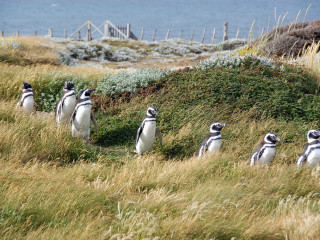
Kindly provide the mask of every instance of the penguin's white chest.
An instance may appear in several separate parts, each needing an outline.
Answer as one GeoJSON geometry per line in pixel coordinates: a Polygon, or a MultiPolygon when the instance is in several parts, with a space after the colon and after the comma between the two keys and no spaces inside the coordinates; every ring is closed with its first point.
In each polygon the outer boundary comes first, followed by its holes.
{"type": "Polygon", "coordinates": [[[144,127],[142,133],[141,133],[138,141],[136,147],[136,151],[140,154],[144,153],[146,151],[150,150],[152,147],[155,139],[156,123],[155,121],[149,121],[144,124],[144,127]]]}
{"type": "Polygon", "coordinates": [[[217,140],[212,140],[209,145],[208,147],[208,151],[211,152],[216,152],[220,150],[221,143],[221,139],[215,139],[217,140]]]}
{"type": "Polygon", "coordinates": [[[320,149],[313,149],[308,156],[307,161],[308,165],[312,166],[318,164],[320,161],[320,149]]]}
{"type": "Polygon", "coordinates": [[[266,147],[264,150],[264,151],[262,155],[259,160],[260,160],[260,163],[263,164],[272,162],[275,155],[276,149],[275,147],[266,147]]]}
{"type": "Polygon", "coordinates": [[[62,122],[68,122],[75,108],[76,103],[76,99],[74,95],[68,97],[64,100],[64,104],[63,104],[60,116],[57,116],[57,120],[59,123],[62,122]]]}
{"type": "Polygon", "coordinates": [[[72,128],[72,135],[74,136],[88,138],[90,137],[90,129],[91,109],[91,105],[83,105],[85,106],[80,106],[77,110],[76,115],[73,121],[72,128]]]}
{"type": "Polygon", "coordinates": [[[34,111],[34,100],[33,96],[29,96],[24,99],[22,107],[23,111],[24,111],[30,114],[34,111]]]}

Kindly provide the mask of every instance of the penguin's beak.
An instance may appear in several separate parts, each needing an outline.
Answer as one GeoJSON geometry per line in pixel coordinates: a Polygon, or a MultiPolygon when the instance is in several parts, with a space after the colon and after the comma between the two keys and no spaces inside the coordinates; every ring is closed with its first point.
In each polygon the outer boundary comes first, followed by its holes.
{"type": "Polygon", "coordinates": [[[221,123],[222,127],[226,127],[228,125],[225,123],[221,123]]]}
{"type": "Polygon", "coordinates": [[[277,138],[276,136],[275,141],[280,142],[281,140],[278,136],[277,138]]]}
{"type": "Polygon", "coordinates": [[[315,136],[318,137],[320,136],[320,131],[315,131],[315,136]]]}

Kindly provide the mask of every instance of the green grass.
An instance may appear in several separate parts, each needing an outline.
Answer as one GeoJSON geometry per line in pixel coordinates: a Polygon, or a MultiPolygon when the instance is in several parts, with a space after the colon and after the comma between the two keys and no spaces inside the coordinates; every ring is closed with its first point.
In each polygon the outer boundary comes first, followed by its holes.
{"type": "MultiPolygon", "coordinates": [[[[320,226],[319,210],[320,197],[319,170],[305,168],[297,169],[295,163],[306,142],[306,134],[309,129],[319,128],[318,77],[303,69],[288,65],[283,72],[279,67],[273,68],[258,65],[246,64],[236,68],[223,67],[174,73],[144,89],[138,89],[136,93],[114,94],[94,97],[98,130],[92,133],[93,145],[87,145],[81,140],[72,138],[68,128],[57,128],[52,115],[46,114],[44,118],[37,115],[25,116],[14,109],[19,88],[2,84],[0,91],[6,94],[6,101],[0,101],[0,164],[0,235],[5,239],[107,239],[118,236],[136,239],[158,236],[162,239],[230,239],[234,236],[238,239],[318,239],[320,226]],[[132,154],[136,133],[147,107],[153,105],[158,108],[157,124],[163,135],[163,146],[156,140],[153,150],[141,157],[132,154]],[[268,131],[276,132],[281,138],[273,164],[265,167],[248,167],[249,159],[253,150],[268,131]],[[198,160],[193,155],[214,121],[220,121],[229,124],[222,131],[223,139],[221,153],[198,160]]],[[[43,89],[53,89],[51,95],[55,98],[64,79],[59,75],[31,75],[36,94],[40,96],[43,89]]],[[[89,79],[79,76],[83,84],[89,79]]],[[[0,75],[9,74],[3,70],[0,75]]]]}

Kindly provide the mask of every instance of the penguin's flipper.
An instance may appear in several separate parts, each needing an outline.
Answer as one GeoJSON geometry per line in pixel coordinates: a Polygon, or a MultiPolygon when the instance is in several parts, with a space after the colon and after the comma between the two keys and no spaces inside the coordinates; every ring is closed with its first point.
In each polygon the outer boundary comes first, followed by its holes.
{"type": "Polygon", "coordinates": [[[97,123],[94,115],[92,111],[91,113],[91,117],[90,115],[91,120],[93,123],[95,130],[96,132],[97,130],[97,123]]]}
{"type": "Polygon", "coordinates": [[[259,152],[254,152],[251,157],[250,160],[250,166],[254,166],[255,162],[257,162],[258,158],[257,159],[258,153],[259,152]]]}
{"type": "Polygon", "coordinates": [[[23,95],[22,93],[16,106],[17,107],[21,107],[23,104],[23,95]]]}
{"type": "Polygon", "coordinates": [[[297,162],[298,167],[302,166],[301,165],[304,161],[305,159],[306,161],[307,156],[306,158],[305,154],[301,154],[298,159],[297,162]]]}
{"type": "Polygon", "coordinates": [[[307,159],[307,157],[306,153],[308,148],[308,143],[305,147],[304,151],[303,152],[299,157],[297,161],[297,164],[299,168],[303,162],[307,159]]]}
{"type": "Polygon", "coordinates": [[[136,138],[136,145],[138,143],[140,136],[143,130],[143,125],[142,125],[138,128],[136,138]]]}
{"type": "Polygon", "coordinates": [[[61,101],[59,101],[59,102],[55,109],[55,118],[58,114],[59,117],[61,115],[62,107],[61,101]]]}
{"type": "Polygon", "coordinates": [[[162,144],[162,135],[158,128],[157,127],[155,133],[159,140],[161,146],[162,144]]]}
{"type": "Polygon", "coordinates": [[[75,118],[77,112],[77,108],[75,108],[70,118],[69,124],[72,124],[75,118]]]}

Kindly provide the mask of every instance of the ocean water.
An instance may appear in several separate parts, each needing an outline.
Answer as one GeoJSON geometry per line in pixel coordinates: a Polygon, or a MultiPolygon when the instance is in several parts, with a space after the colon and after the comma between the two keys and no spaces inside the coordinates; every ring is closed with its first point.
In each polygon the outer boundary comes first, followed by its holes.
{"type": "MultiPolygon", "coordinates": [[[[46,35],[50,26],[53,30],[53,36],[63,38],[64,30],[68,31],[68,36],[89,19],[97,26],[109,19],[114,25],[124,25],[130,22],[132,32],[140,39],[141,29],[144,28],[144,40],[151,40],[154,28],[156,31],[156,40],[165,39],[168,29],[170,29],[170,38],[176,38],[180,36],[181,29],[183,29],[183,39],[190,39],[191,34],[194,29],[194,41],[200,41],[205,27],[207,31],[205,39],[206,44],[211,41],[213,29],[216,28],[216,40],[221,42],[223,33],[223,22],[228,21],[229,25],[228,38],[235,37],[238,27],[240,27],[239,38],[247,38],[253,21],[255,21],[253,28],[253,36],[257,37],[263,28],[271,30],[276,24],[274,10],[276,6],[276,15],[278,19],[281,14],[280,23],[286,24],[296,20],[297,15],[300,11],[298,21],[308,21],[320,19],[320,1],[294,0],[0,0],[0,30],[4,31],[5,36],[14,35],[19,29],[20,35],[32,35],[36,29],[39,35],[46,35]],[[310,3],[310,10],[305,14],[310,3]],[[282,18],[287,13],[286,18],[282,18]]],[[[84,36],[86,31],[84,29],[81,36],[84,36]]],[[[93,38],[99,38],[99,35],[94,35],[93,38]]]]}

